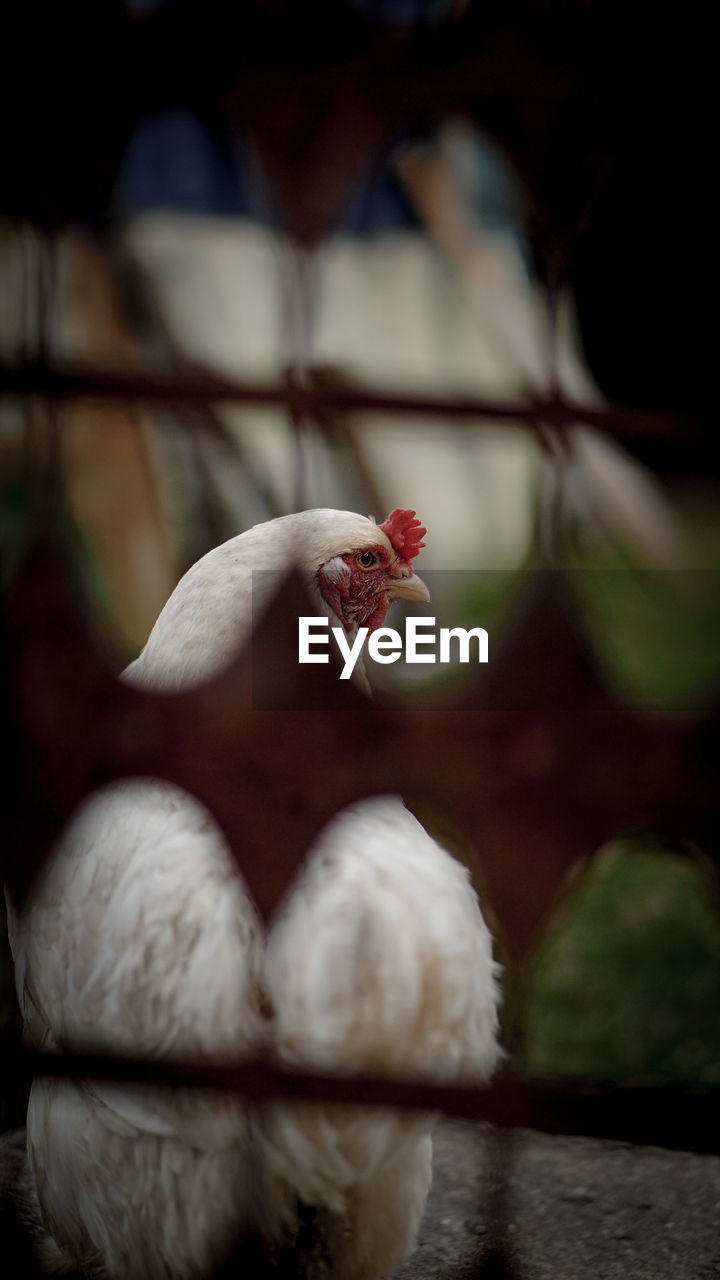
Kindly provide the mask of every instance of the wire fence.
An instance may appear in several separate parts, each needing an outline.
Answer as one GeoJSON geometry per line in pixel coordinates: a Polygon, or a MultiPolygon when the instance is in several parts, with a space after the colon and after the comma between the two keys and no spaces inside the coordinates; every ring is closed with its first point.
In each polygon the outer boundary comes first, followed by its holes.
{"type": "MultiPolygon", "coordinates": [[[[279,406],[296,422],[310,418],[328,430],[358,412],[457,425],[484,420],[569,436],[586,423],[630,446],[663,446],[665,459],[692,447],[717,467],[714,405],[686,409],[580,405],[558,390],[524,403],[336,387],[311,369],[269,385],[192,371],[174,377],[81,367],[57,358],[42,341],[34,352],[0,362],[0,395],[26,403],[46,429],[45,498],[32,547],[9,584],[3,606],[3,722],[5,729],[3,873],[14,899],[23,900],[68,818],[89,793],[119,777],[153,776],[176,784],[195,795],[218,821],[263,917],[269,918],[317,833],[341,807],[363,796],[393,792],[434,805],[478,852],[485,891],[513,965],[534,940],[576,858],[621,833],[653,831],[720,856],[720,808],[717,797],[720,715],[715,707],[677,723],[622,706],[609,688],[585,639],[561,573],[549,570],[534,584],[487,675],[446,707],[412,712],[367,703],[323,668],[298,669],[291,656],[296,618],[305,607],[299,581],[275,603],[249,652],[209,687],[163,697],[118,684],[101,660],[77,599],[61,520],[53,510],[59,476],[53,454],[66,405],[85,400],[203,408],[226,402],[279,406]],[[267,858],[267,812],[273,813],[273,858],[267,858]],[[246,711],[249,682],[263,710],[246,711]],[[352,737],[337,730],[352,715],[352,737]],[[251,767],[253,786],[236,786],[251,767]]],[[[640,94],[629,74],[618,85],[588,52],[587,40],[554,39],[540,50],[522,9],[493,26],[474,13],[438,34],[377,31],[327,11],[327,28],[311,31],[291,8],[269,23],[260,6],[242,20],[231,6],[213,5],[198,27],[196,6],[176,4],[143,21],[98,6],[92,21],[122,38],[104,46],[102,90],[96,60],[54,71],[70,94],[55,122],[25,114],[25,134],[46,154],[70,122],[77,131],[78,173],[64,160],[42,177],[15,143],[6,212],[52,231],[107,201],[106,137],[121,138],[149,106],[176,100],[218,111],[239,135],[251,130],[266,163],[285,225],[303,240],[315,238],[337,202],[337,148],[351,144],[348,164],[409,121],[431,121],[458,110],[497,125],[527,183],[550,290],[572,261],[607,170],[607,140],[596,131],[606,108],[616,120],[640,94]],[[576,175],[561,182],[540,164],[547,156],[576,175]],[[98,89],[98,111],[78,112],[91,83],[98,89]],[[234,34],[243,56],[218,60],[234,34]],[[167,41],[178,54],[172,61],[156,54],[167,41]],[[568,112],[580,116],[575,131],[566,128],[568,112]],[[131,91],[119,72],[134,68],[131,91]]],[[[486,1088],[294,1071],[266,1058],[234,1064],[139,1060],[93,1053],[91,1047],[59,1057],[23,1047],[6,1032],[0,1060],[5,1090],[42,1073],[237,1092],[249,1101],[307,1099],[427,1109],[499,1125],[605,1137],[718,1153],[718,1090],[665,1088],[568,1089],[528,1083],[508,1072],[486,1088]]],[[[478,1275],[513,1275],[512,1255],[504,1237],[479,1263],[478,1275]]],[[[257,1275],[269,1267],[255,1241],[246,1239],[239,1249],[257,1275]]],[[[81,4],[62,17],[69,30],[89,16],[81,4]]],[[[701,97],[715,92],[703,79],[695,88],[701,97]]],[[[35,1274],[28,1254],[17,1274],[35,1274]]],[[[19,1258],[26,1247],[22,1233],[13,1242],[19,1258]]],[[[9,1241],[16,1224],[1,1223],[9,1241]]],[[[495,1176],[505,1177],[500,1152],[495,1176]]]]}

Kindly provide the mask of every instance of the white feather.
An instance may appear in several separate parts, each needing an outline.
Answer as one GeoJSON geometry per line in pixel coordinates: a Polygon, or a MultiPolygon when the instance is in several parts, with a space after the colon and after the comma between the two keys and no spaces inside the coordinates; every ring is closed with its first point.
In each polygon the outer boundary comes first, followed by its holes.
{"type": "MultiPolygon", "coordinates": [[[[223,1060],[271,1046],[286,1063],[317,1068],[422,1073],[446,1079],[488,1078],[498,1058],[496,976],[489,935],[466,871],[437,845],[396,797],[370,799],[339,813],[317,840],[266,941],[256,912],[222,837],[202,806],[165,783],[132,779],[95,794],[69,827],[22,916],[11,915],[11,934],[29,1042],[61,1048],[85,1044],[137,1054],[223,1060]]],[[[73,1264],[108,1280],[154,1280],[201,1275],[222,1256],[248,1219],[259,1225],[270,1245],[296,1247],[299,1275],[333,1274],[351,1280],[389,1274],[413,1248],[430,1180],[430,1117],[384,1109],[287,1105],[248,1109],[237,1099],[176,1090],[42,1080],[33,1085],[28,1117],[29,1153],[46,1227],[73,1264]]],[[[209,677],[228,661],[249,629],[251,568],[280,569],[299,562],[311,585],[316,567],[344,552],[385,537],[373,522],[352,514],[319,510],[261,525],[210,553],[185,576],[161,614],[145,649],[125,678],[156,687],[178,687],[209,677]]],[[[272,855],[272,815],[268,815],[268,853],[272,855]]]]}

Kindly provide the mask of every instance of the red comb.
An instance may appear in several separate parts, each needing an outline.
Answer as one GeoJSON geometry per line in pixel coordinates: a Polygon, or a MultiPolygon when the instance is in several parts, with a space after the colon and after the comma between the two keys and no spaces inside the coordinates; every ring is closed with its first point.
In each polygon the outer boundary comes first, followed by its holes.
{"type": "Polygon", "coordinates": [[[388,537],[395,551],[404,559],[409,560],[418,554],[419,550],[425,545],[421,540],[427,531],[415,517],[416,513],[412,510],[403,510],[398,508],[392,511],[388,517],[379,527],[388,537]]]}

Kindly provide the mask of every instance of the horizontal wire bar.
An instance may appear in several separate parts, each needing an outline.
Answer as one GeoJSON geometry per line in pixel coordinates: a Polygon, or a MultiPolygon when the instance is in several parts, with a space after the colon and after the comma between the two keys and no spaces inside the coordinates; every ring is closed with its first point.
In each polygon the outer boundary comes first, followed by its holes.
{"type": "Polygon", "coordinates": [[[147,373],[100,370],[72,364],[47,366],[36,363],[0,364],[0,396],[35,396],[56,400],[120,400],[173,405],[232,402],[282,408],[296,416],[320,419],[332,430],[332,422],[325,421],[329,414],[373,413],[426,418],[450,418],[459,424],[487,418],[506,425],[532,428],[541,423],[565,429],[591,425],[618,437],[655,439],[686,444],[691,440],[715,444],[710,417],[696,412],[671,412],[628,406],[599,407],[575,403],[557,395],[515,404],[462,395],[423,395],[310,385],[289,378],[276,384],[238,381],[203,372],[169,378],[147,373]]]}
{"type": "Polygon", "coordinates": [[[20,1046],[13,1034],[0,1034],[0,1077],[5,1085],[39,1075],[61,1078],[103,1079],[156,1086],[235,1092],[251,1102],[278,1101],[387,1106],[442,1112],[449,1116],[560,1135],[580,1135],[712,1153],[720,1153],[720,1088],[686,1089],[675,1086],[635,1086],[608,1088],[560,1087],[504,1078],[488,1086],[431,1082],[418,1079],[303,1071],[285,1067],[261,1057],[225,1064],[150,1060],[91,1052],[49,1053],[20,1046]]]}

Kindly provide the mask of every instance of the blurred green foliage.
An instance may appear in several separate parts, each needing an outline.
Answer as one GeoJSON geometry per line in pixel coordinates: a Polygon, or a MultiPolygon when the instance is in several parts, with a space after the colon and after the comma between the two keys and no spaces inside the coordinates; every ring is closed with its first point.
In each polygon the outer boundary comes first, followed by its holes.
{"type": "Polygon", "coordinates": [[[32,489],[27,479],[19,469],[11,469],[0,473],[0,585],[4,586],[10,578],[22,556],[30,537],[37,506],[32,489]]]}
{"type": "Polygon", "coordinates": [[[528,1074],[556,1080],[604,1083],[720,1085],[720,918],[714,874],[698,859],[638,841],[615,844],[600,852],[574,886],[535,955],[527,990],[524,1066],[528,1074]]]}
{"type": "Polygon", "coordinates": [[[650,711],[683,716],[700,712],[720,695],[720,571],[696,569],[655,571],[619,568],[612,570],[573,571],[570,576],[586,629],[607,682],[623,700],[650,711]]]}
{"type": "MultiPolygon", "coordinates": [[[[522,1062],[523,1070],[537,1077],[566,1081],[720,1084],[720,924],[713,881],[701,862],[653,843],[624,842],[601,852],[577,880],[537,951],[529,977],[522,1062]]],[[[641,568],[606,546],[596,560],[586,550],[581,567],[575,560],[566,578],[588,638],[610,687],[619,698],[656,713],[684,716],[709,709],[720,692],[720,571],[711,569],[673,571],[641,568]]],[[[458,592],[441,624],[487,627],[492,649],[507,619],[520,607],[534,569],[455,574],[458,592]]],[[[0,545],[6,552],[5,570],[15,568],[34,514],[26,484],[9,475],[0,493],[0,545]]],[[[75,564],[99,616],[106,595],[92,551],[78,536],[74,542],[75,564]]],[[[4,920],[0,921],[0,1020],[4,1026],[18,1023],[4,920]]],[[[457,671],[444,688],[452,692],[468,673],[457,671]]]]}
{"type": "MultiPolygon", "coordinates": [[[[720,698],[720,569],[647,569],[626,563],[618,553],[615,567],[572,567],[564,574],[564,583],[575,606],[578,619],[608,688],[623,702],[649,712],[683,718],[701,712],[720,698]]],[[[467,580],[450,610],[453,619],[443,619],[443,625],[484,625],[489,631],[493,653],[501,640],[505,624],[521,606],[536,577],[548,570],[527,568],[515,571],[491,570],[476,574],[456,574],[458,585],[467,580]]]]}

